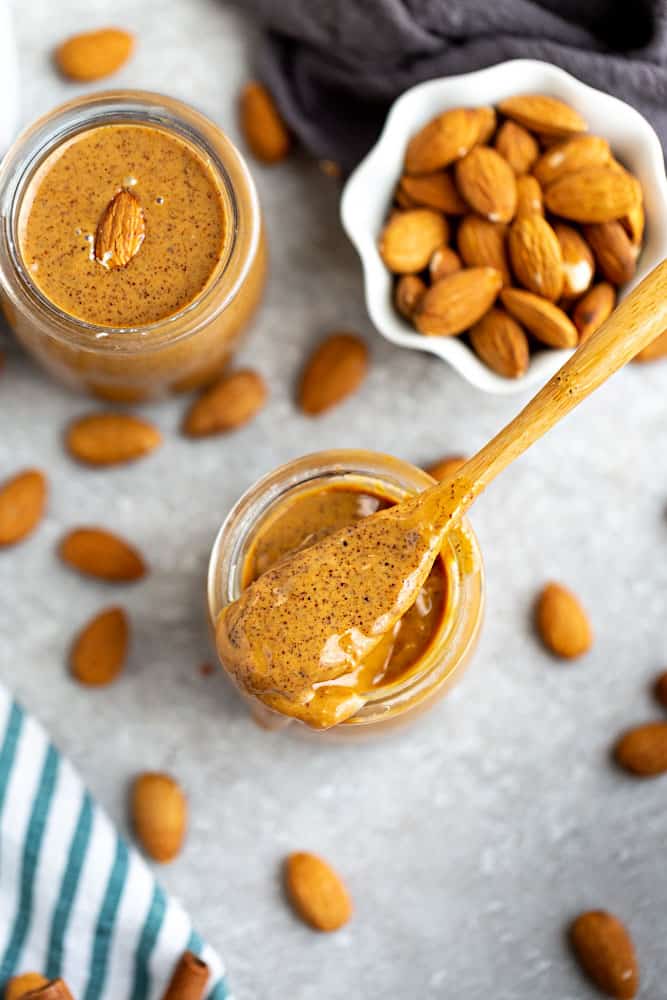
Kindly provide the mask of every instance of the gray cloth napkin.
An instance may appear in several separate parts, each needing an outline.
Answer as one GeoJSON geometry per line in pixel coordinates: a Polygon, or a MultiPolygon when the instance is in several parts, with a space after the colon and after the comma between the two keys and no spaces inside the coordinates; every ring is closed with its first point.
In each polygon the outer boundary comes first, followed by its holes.
{"type": "Polygon", "coordinates": [[[667,0],[420,0],[242,0],[243,9],[256,15],[266,32],[258,54],[258,73],[272,91],[286,119],[308,150],[319,158],[332,159],[348,171],[374,143],[390,103],[407,88],[424,79],[467,72],[513,58],[535,58],[555,63],[585,82],[622,98],[647,116],[667,145],[667,0]]]}

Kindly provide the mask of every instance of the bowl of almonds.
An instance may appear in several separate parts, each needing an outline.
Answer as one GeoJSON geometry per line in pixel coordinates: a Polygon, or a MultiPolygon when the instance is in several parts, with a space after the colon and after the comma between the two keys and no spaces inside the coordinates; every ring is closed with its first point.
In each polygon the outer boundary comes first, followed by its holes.
{"type": "Polygon", "coordinates": [[[533,60],[513,60],[467,75],[432,80],[409,89],[394,103],[377,144],[348,179],[341,201],[342,222],[363,263],[367,307],[374,325],[392,343],[437,354],[479,389],[505,395],[548,380],[572,350],[605,320],[621,296],[667,255],[667,184],[660,141],[645,117],[618,99],[591,88],[553,65],[533,60]]]}

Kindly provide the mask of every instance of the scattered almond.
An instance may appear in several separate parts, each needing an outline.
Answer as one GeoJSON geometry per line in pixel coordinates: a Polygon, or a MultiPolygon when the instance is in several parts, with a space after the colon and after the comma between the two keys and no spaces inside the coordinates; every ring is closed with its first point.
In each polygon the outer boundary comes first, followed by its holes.
{"type": "Polygon", "coordinates": [[[29,992],[40,988],[46,985],[50,981],[44,976],[35,972],[27,972],[13,977],[4,985],[4,1000],[20,1000],[29,992]]]}
{"type": "Polygon", "coordinates": [[[160,445],[162,439],[160,433],[154,425],[143,419],[126,414],[108,412],[92,414],[75,420],[68,429],[66,437],[67,447],[73,457],[82,462],[93,465],[109,465],[131,461],[149,453],[160,445]]]}
{"type": "Polygon", "coordinates": [[[602,282],[592,287],[577,304],[574,310],[573,316],[576,327],[579,333],[579,342],[583,343],[595,332],[609,316],[615,307],[616,295],[614,288],[608,282],[602,282]]]}
{"type": "Polygon", "coordinates": [[[667,671],[660,674],[655,683],[654,688],[655,696],[658,701],[663,707],[667,708],[667,671]]]}
{"type": "Polygon", "coordinates": [[[94,527],[84,527],[72,531],[63,538],[59,548],[59,555],[63,561],[83,574],[112,582],[131,582],[141,578],[147,573],[147,567],[140,553],[123,539],[103,529],[94,527]]]}
{"type": "Polygon", "coordinates": [[[429,276],[432,283],[458,271],[462,269],[462,261],[458,254],[450,247],[440,247],[434,252],[429,263],[429,276]]]}
{"type": "Polygon", "coordinates": [[[415,273],[425,268],[435,250],[448,242],[449,231],[446,219],[440,214],[430,209],[419,208],[398,213],[389,219],[382,232],[379,243],[379,252],[387,268],[394,273],[415,273]]]}
{"type": "Polygon", "coordinates": [[[506,224],[496,223],[470,213],[460,223],[457,234],[457,244],[460,255],[466,265],[470,267],[491,267],[496,269],[501,275],[503,285],[510,285],[511,277],[505,245],[506,224]]]}
{"type": "Polygon", "coordinates": [[[593,278],[595,269],[593,254],[589,246],[577,230],[570,226],[563,223],[555,223],[554,230],[560,245],[562,257],[563,283],[562,294],[569,298],[578,297],[588,290],[593,278]]]}
{"type": "Polygon", "coordinates": [[[357,390],[365,378],[368,370],[368,354],[367,347],[361,339],[351,333],[335,333],[326,338],[315,350],[309,359],[302,374],[298,397],[300,406],[304,413],[311,416],[320,414],[341,402],[345,398],[357,390]]]}
{"type": "Polygon", "coordinates": [[[542,190],[537,180],[531,175],[525,175],[517,178],[517,204],[515,218],[519,218],[525,216],[535,214],[543,215],[544,213],[542,190]]]}
{"type": "Polygon", "coordinates": [[[580,602],[573,592],[560,584],[552,582],[546,585],[539,596],[536,607],[536,626],[544,645],[558,657],[569,659],[577,658],[589,650],[593,640],[592,632],[588,617],[580,602]]]}
{"type": "Polygon", "coordinates": [[[131,815],[135,833],[144,850],[154,860],[163,863],[171,861],[180,853],[185,836],[187,823],[187,801],[181,788],[175,779],[166,773],[156,772],[144,772],[135,779],[131,793],[131,815]]]}
{"type": "Polygon", "coordinates": [[[285,863],[285,886],[289,900],[300,917],[314,929],[326,932],[336,931],[348,922],[352,914],[352,903],[348,892],[339,875],[321,858],[311,853],[297,852],[288,856],[285,863]]]}
{"type": "Polygon", "coordinates": [[[55,60],[61,73],[69,79],[84,82],[94,81],[116,72],[129,58],[134,47],[134,38],[129,32],[115,28],[108,28],[90,32],[78,34],[66,40],[55,50],[55,60]]]}
{"type": "Polygon", "coordinates": [[[467,212],[468,208],[458,191],[452,177],[446,171],[442,170],[433,173],[416,176],[403,175],[399,183],[397,197],[402,196],[407,200],[402,207],[423,207],[430,208],[448,215],[461,215],[467,212]]]}
{"type": "Polygon", "coordinates": [[[476,146],[473,150],[456,163],[455,173],[457,185],[466,202],[478,213],[492,222],[510,222],[515,213],[517,197],[515,176],[511,167],[494,149],[484,146],[476,146]]]}
{"type": "Polygon", "coordinates": [[[544,194],[546,207],[556,215],[582,223],[599,223],[611,221],[625,215],[632,209],[636,199],[636,190],[632,178],[624,171],[614,170],[607,166],[592,167],[564,175],[547,187],[544,194]]]}
{"type": "Polygon", "coordinates": [[[98,225],[95,240],[95,259],[106,268],[113,269],[125,267],[138,252],[145,238],[145,221],[143,209],[137,197],[129,191],[122,189],[115,196],[108,205],[98,225]]]}
{"type": "Polygon", "coordinates": [[[619,221],[594,224],[584,227],[584,234],[594,253],[599,269],[606,280],[617,285],[623,284],[631,280],[635,273],[638,249],[632,242],[626,231],[619,221]]]}
{"type": "Polygon", "coordinates": [[[510,229],[508,244],[512,268],[519,282],[527,289],[552,301],[560,297],[563,287],[563,263],[560,243],[552,227],[541,215],[533,214],[515,220],[510,229]]]}
{"type": "Polygon", "coordinates": [[[88,686],[104,686],[115,680],[123,668],[126,658],[129,639],[129,626],[126,614],[121,607],[113,607],[101,612],[88,622],[77,637],[73,645],[70,657],[71,672],[78,681],[88,686]]]}
{"type": "Polygon", "coordinates": [[[651,777],[660,775],[667,772],[667,722],[657,721],[641,725],[626,732],[617,743],[615,749],[615,756],[618,764],[635,775],[642,777],[651,777]]]}
{"type": "Polygon", "coordinates": [[[406,274],[400,277],[396,285],[394,293],[394,300],[398,312],[406,318],[411,319],[418,303],[427,288],[424,281],[416,275],[406,274]]]}
{"type": "Polygon", "coordinates": [[[582,969],[599,990],[618,1000],[632,1000],[637,994],[639,987],[639,970],[634,945],[628,930],[618,918],[606,911],[588,911],[580,915],[573,923],[570,929],[570,938],[573,950],[582,969]]]}
{"type": "Polygon", "coordinates": [[[27,469],[0,485],[0,547],[12,545],[22,540],[34,531],[43,516],[47,501],[48,487],[46,477],[39,470],[27,469]]]}
{"type": "Polygon", "coordinates": [[[509,164],[517,176],[523,175],[528,173],[538,158],[540,152],[538,142],[529,131],[513,121],[508,120],[499,128],[494,144],[497,151],[509,164]]]}
{"type": "Polygon", "coordinates": [[[564,102],[547,95],[531,94],[512,97],[499,102],[498,107],[501,113],[526,128],[546,136],[566,136],[587,131],[587,123],[577,111],[564,102]]]}
{"type": "Polygon", "coordinates": [[[269,91],[260,82],[252,81],[245,85],[241,93],[239,105],[240,125],[247,144],[254,156],[259,160],[267,164],[277,163],[285,159],[289,153],[291,145],[290,133],[269,91]]]}
{"type": "Polygon", "coordinates": [[[576,328],[563,310],[540,296],[520,289],[506,288],[501,292],[501,301],[509,313],[543,343],[555,348],[575,348],[579,338],[576,328]]]}
{"type": "Polygon", "coordinates": [[[482,317],[470,330],[470,341],[475,352],[482,361],[496,373],[508,378],[518,378],[526,372],[529,364],[529,347],[527,337],[520,325],[503,310],[494,307],[482,317]]]}
{"type": "Polygon", "coordinates": [[[637,354],[634,360],[638,362],[650,362],[667,357],[667,330],[660,335],[649,345],[637,354]]]}
{"type": "Polygon", "coordinates": [[[411,138],[406,149],[405,168],[406,173],[416,175],[431,173],[447,166],[468,152],[476,144],[489,126],[490,117],[478,114],[479,109],[456,108],[446,111],[434,118],[411,138]]]}
{"type": "Polygon", "coordinates": [[[562,142],[558,142],[543,153],[533,168],[533,173],[541,185],[545,187],[564,175],[590,167],[603,166],[607,165],[611,159],[611,151],[606,140],[598,136],[582,135],[562,142]]]}
{"type": "Polygon", "coordinates": [[[467,460],[466,456],[458,455],[449,455],[444,457],[437,462],[427,467],[426,471],[434,479],[440,482],[451,477],[460,470],[467,460]]]}
{"type": "Polygon", "coordinates": [[[415,314],[415,324],[418,330],[424,334],[446,336],[453,335],[469,328],[491,308],[502,286],[502,276],[496,269],[487,267],[477,267],[464,269],[438,281],[430,287],[420,301],[415,314]]]}
{"type": "Polygon", "coordinates": [[[257,372],[249,369],[242,369],[235,372],[224,375],[209,387],[195,400],[186,413],[182,427],[184,433],[191,437],[200,437],[232,431],[248,423],[263,407],[268,395],[267,386],[262,376],[257,372]]]}

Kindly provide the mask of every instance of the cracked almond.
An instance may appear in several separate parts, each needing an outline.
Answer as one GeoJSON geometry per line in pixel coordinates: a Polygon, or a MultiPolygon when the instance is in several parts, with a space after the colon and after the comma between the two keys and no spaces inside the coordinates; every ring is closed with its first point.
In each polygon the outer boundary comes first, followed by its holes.
{"type": "Polygon", "coordinates": [[[425,269],[435,249],[448,243],[449,229],[446,218],[432,209],[417,208],[397,213],[386,223],[379,240],[379,252],[386,267],[395,274],[415,273],[425,269]]]}
{"type": "Polygon", "coordinates": [[[639,990],[639,969],[633,941],[627,929],[619,919],[609,912],[597,910],[584,912],[577,917],[570,929],[570,941],[576,957],[582,969],[599,990],[617,1000],[633,1000],[639,990]]]}
{"type": "Polygon", "coordinates": [[[12,545],[22,540],[32,533],[42,519],[46,506],[48,490],[47,480],[43,473],[35,469],[29,469],[19,473],[0,486],[0,547],[12,545]]]}
{"type": "Polygon", "coordinates": [[[477,146],[456,164],[455,175],[458,188],[464,198],[474,211],[492,222],[509,222],[514,217],[517,198],[515,174],[507,161],[492,148],[484,146],[477,146]]]}
{"type": "Polygon", "coordinates": [[[147,454],[160,445],[162,438],[157,428],[147,421],[131,415],[111,412],[90,414],[74,421],[69,426],[66,437],[66,445],[71,455],[79,461],[92,465],[111,465],[132,461],[147,454]]]}
{"type": "Polygon", "coordinates": [[[93,527],[84,527],[70,531],[60,543],[59,554],[64,562],[84,575],[94,577],[112,582],[131,582],[142,578],[148,570],[140,552],[122,538],[104,529],[93,527]]]}
{"type": "Polygon", "coordinates": [[[303,412],[310,416],[318,415],[338,404],[358,389],[365,378],[368,370],[368,351],[364,342],[354,334],[346,333],[336,333],[331,335],[318,345],[307,362],[302,375],[299,391],[299,403],[303,412]]]}
{"type": "Polygon", "coordinates": [[[345,885],[340,877],[328,863],[318,856],[307,852],[296,852],[289,855],[286,860],[284,873],[287,896],[298,915],[315,930],[329,932],[336,931],[348,922],[352,914],[352,901],[345,885]]]}
{"type": "Polygon", "coordinates": [[[95,240],[95,259],[103,266],[109,269],[126,267],[140,249],[146,234],[144,213],[138,198],[128,190],[122,189],[111,200],[101,218],[97,228],[95,240]]]}
{"type": "Polygon", "coordinates": [[[573,592],[559,583],[551,582],[545,586],[539,596],[536,607],[536,624],[538,632],[545,646],[556,656],[566,659],[573,659],[582,655],[590,649],[593,639],[590,623],[587,615],[579,600],[573,592]]]}
{"type": "Polygon", "coordinates": [[[69,79],[84,82],[93,81],[107,76],[117,71],[129,58],[134,47],[134,38],[129,32],[114,27],[74,35],[65,41],[55,50],[55,60],[61,73],[69,79]]]}
{"type": "Polygon", "coordinates": [[[534,214],[516,219],[509,230],[508,245],[509,253],[513,271],[520,284],[529,290],[552,301],[560,297],[563,286],[563,261],[560,243],[552,227],[541,215],[534,214]]]}

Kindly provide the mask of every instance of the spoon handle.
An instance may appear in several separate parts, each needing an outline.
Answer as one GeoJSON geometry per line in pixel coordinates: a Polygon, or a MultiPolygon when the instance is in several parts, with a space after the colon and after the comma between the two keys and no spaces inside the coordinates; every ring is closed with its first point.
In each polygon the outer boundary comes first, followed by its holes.
{"type": "Polygon", "coordinates": [[[465,464],[456,478],[465,481],[465,499],[461,507],[466,509],[495,477],[612,375],[667,329],[667,259],[662,261],[618,306],[603,325],[583,344],[509,424],[465,464]]]}

